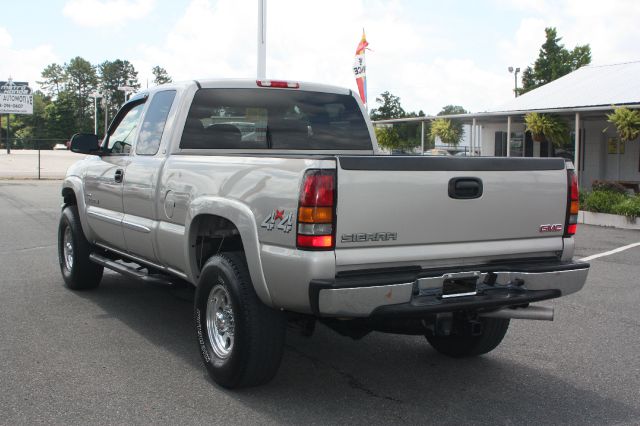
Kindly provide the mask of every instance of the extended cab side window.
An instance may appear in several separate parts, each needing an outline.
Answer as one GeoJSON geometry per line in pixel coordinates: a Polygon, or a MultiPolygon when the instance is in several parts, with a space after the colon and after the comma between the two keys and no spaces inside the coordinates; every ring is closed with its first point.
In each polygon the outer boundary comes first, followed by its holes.
{"type": "Polygon", "coordinates": [[[109,135],[107,143],[107,151],[113,154],[129,154],[131,150],[132,145],[144,106],[144,103],[140,103],[133,106],[120,117],[115,128],[111,129],[109,135]]]}
{"type": "Polygon", "coordinates": [[[176,90],[169,90],[156,93],[151,101],[141,126],[135,149],[137,155],[154,155],[158,152],[160,145],[167,118],[176,94],[176,90]]]}

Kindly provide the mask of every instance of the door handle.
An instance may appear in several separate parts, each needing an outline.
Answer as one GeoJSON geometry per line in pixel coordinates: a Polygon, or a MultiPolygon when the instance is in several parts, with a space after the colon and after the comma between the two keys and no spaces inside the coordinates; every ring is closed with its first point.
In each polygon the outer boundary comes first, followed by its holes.
{"type": "Polygon", "coordinates": [[[449,197],[456,199],[472,199],[479,198],[483,193],[483,185],[481,179],[473,177],[460,177],[456,178],[453,178],[449,181],[448,190],[449,197]]]}
{"type": "Polygon", "coordinates": [[[123,181],[124,171],[123,169],[117,169],[115,172],[115,174],[114,179],[116,183],[120,183],[123,181]]]}

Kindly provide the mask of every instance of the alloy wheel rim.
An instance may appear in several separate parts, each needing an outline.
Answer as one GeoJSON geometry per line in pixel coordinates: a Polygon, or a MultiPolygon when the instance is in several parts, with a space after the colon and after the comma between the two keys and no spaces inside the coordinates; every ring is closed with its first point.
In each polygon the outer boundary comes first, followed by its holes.
{"type": "Polygon", "coordinates": [[[219,358],[226,359],[230,354],[233,348],[234,342],[235,327],[234,314],[229,294],[227,290],[224,286],[217,284],[211,291],[207,300],[206,321],[207,331],[210,344],[214,352],[219,358]]]}
{"type": "Polygon", "coordinates": [[[74,260],[74,255],[72,233],[71,229],[68,225],[64,230],[63,245],[63,254],[65,266],[68,271],[72,271],[74,260]]]}

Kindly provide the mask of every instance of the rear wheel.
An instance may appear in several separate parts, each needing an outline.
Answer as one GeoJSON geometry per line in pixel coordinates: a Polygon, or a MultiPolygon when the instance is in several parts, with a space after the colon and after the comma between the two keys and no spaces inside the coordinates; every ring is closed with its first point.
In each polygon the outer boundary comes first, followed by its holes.
{"type": "Polygon", "coordinates": [[[283,354],[286,321],[284,313],[270,308],[263,304],[256,294],[251,281],[244,256],[236,253],[226,253],[211,257],[203,267],[194,302],[194,313],[198,343],[203,361],[210,375],[215,382],[227,388],[237,388],[255,386],[267,383],[274,377],[278,369],[283,354]]]}
{"type": "Polygon", "coordinates": [[[92,262],[89,257],[92,250],[92,246],[87,240],[83,232],[80,222],[77,206],[73,205],[69,205],[63,209],[59,224],[58,235],[58,253],[60,269],[66,286],[71,289],[77,290],[90,289],[97,287],[101,280],[103,273],[103,267],[92,262]]]}
{"type": "Polygon", "coordinates": [[[477,336],[462,330],[448,336],[425,335],[427,340],[435,350],[445,355],[457,358],[466,357],[478,356],[489,352],[496,348],[502,341],[508,329],[509,323],[509,319],[490,318],[480,318],[479,320],[482,325],[482,330],[477,336]]]}

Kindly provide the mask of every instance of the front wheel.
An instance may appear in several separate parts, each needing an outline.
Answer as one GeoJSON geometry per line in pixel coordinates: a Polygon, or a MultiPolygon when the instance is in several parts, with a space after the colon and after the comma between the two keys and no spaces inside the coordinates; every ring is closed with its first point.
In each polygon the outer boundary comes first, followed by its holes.
{"type": "Polygon", "coordinates": [[[437,336],[429,334],[425,336],[427,340],[435,350],[445,355],[457,358],[477,356],[490,352],[500,344],[504,337],[509,326],[509,319],[489,318],[481,318],[482,330],[479,335],[472,335],[463,331],[447,336],[437,336]]]}
{"type": "Polygon", "coordinates": [[[263,304],[256,294],[251,281],[244,256],[236,253],[227,253],[211,257],[203,267],[194,300],[194,311],[197,339],[203,361],[212,379],[221,386],[228,388],[237,388],[255,386],[267,383],[276,375],[283,353],[286,320],[283,312],[272,309],[263,304]]]}
{"type": "Polygon", "coordinates": [[[103,273],[103,267],[92,262],[89,258],[92,248],[91,244],[87,240],[83,232],[80,221],[77,206],[73,205],[69,205],[64,208],[60,219],[58,231],[58,255],[61,272],[66,286],[71,289],[78,290],[91,289],[97,287],[101,280],[103,273]]]}

